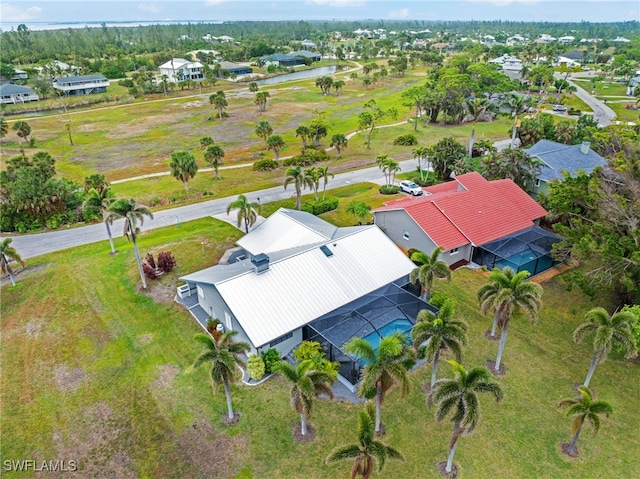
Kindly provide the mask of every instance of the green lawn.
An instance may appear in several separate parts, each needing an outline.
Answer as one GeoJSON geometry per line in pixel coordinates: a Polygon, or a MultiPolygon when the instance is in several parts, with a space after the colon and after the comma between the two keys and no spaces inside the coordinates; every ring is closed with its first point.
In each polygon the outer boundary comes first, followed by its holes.
{"type": "MultiPolygon", "coordinates": [[[[2,360],[1,393],[2,459],[75,459],[83,470],[76,477],[105,477],[106,471],[119,477],[165,478],[323,478],[348,477],[348,463],[325,466],[322,460],[335,445],[354,441],[358,406],[342,401],[319,400],[310,421],[316,429],[315,442],[300,444],[293,441],[291,431],[298,418],[289,406],[288,385],[276,377],[257,387],[233,386],[234,405],[243,415],[238,425],[226,429],[219,426],[226,407],[222,391],[212,396],[207,371],[188,368],[201,349],[191,338],[200,329],[186,312],[171,301],[179,276],[213,264],[242,233],[229,225],[209,218],[144,233],[140,236],[141,253],[171,250],[178,262],[177,270],[150,285],[150,293],[135,292],[139,281],[131,247],[123,238],[115,239],[119,253],[110,257],[107,240],[30,260],[31,274],[19,274],[17,288],[3,287],[1,305],[2,360]]],[[[570,420],[556,410],[557,400],[574,395],[573,385],[584,379],[591,356],[589,344],[573,345],[570,335],[588,309],[607,301],[592,302],[577,290],[567,291],[561,277],[544,284],[544,308],[536,326],[517,318],[513,321],[503,359],[509,374],[499,379],[506,396],[500,405],[482,398],[483,415],[476,433],[460,440],[456,460],[463,478],[554,478],[635,477],[638,467],[637,401],[640,382],[637,366],[614,354],[598,368],[591,384],[599,398],[609,400],[616,410],[595,438],[585,431],[579,442],[581,457],[572,460],[560,454],[560,443],[570,438],[570,420]]],[[[431,376],[428,367],[410,373],[415,386],[411,395],[403,400],[393,389],[382,408],[387,442],[406,454],[406,463],[389,463],[381,478],[438,478],[434,463],[445,459],[451,424],[437,424],[420,388],[431,376]]],[[[478,314],[474,292],[487,279],[480,273],[463,269],[455,272],[451,283],[438,283],[435,290],[446,292],[458,302],[458,312],[470,323],[469,342],[463,361],[467,367],[482,365],[496,354],[497,344],[483,339],[491,320],[478,314]]],[[[372,198],[369,185],[354,185],[340,194],[353,199],[372,198]]],[[[36,473],[3,473],[3,477],[40,477],[36,473]]],[[[440,376],[450,373],[445,363],[441,365],[440,376]]],[[[382,199],[374,195],[372,207],[382,199]]],[[[345,217],[340,223],[354,224],[345,217]]]]}

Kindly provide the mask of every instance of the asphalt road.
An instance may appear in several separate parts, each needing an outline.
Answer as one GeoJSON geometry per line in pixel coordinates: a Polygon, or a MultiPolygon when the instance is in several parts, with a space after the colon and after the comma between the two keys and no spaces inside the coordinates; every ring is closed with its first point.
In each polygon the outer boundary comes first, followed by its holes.
{"type": "MultiPolygon", "coordinates": [[[[586,103],[593,111],[594,118],[600,126],[605,127],[612,123],[616,116],[615,112],[604,103],[591,95],[585,90],[573,82],[571,80],[571,76],[566,80],[576,88],[575,95],[586,103]]],[[[574,75],[583,78],[588,78],[590,72],[586,72],[584,73],[574,75]]],[[[562,78],[565,76],[560,74],[554,74],[558,78],[562,78]]]]}

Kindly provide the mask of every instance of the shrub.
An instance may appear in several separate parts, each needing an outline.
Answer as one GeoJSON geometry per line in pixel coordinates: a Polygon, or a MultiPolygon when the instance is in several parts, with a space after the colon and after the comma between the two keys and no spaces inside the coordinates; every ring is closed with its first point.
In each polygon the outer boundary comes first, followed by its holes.
{"type": "Polygon", "coordinates": [[[337,197],[328,197],[323,200],[313,201],[308,201],[303,204],[301,208],[302,210],[313,214],[317,216],[328,211],[334,210],[338,207],[339,201],[337,197]]]}
{"type": "Polygon", "coordinates": [[[287,159],[283,161],[283,166],[309,166],[316,163],[328,161],[330,158],[328,154],[325,150],[321,149],[316,149],[311,147],[303,150],[300,154],[287,159]]]}
{"type": "Polygon", "coordinates": [[[317,342],[313,341],[304,341],[293,351],[293,355],[297,363],[307,360],[311,359],[317,355],[324,355],[321,344],[317,342]]]}
{"type": "Polygon", "coordinates": [[[247,372],[250,378],[254,380],[259,380],[264,376],[266,367],[263,359],[258,355],[251,355],[248,360],[247,365],[247,372]]]}
{"type": "Polygon", "coordinates": [[[398,193],[400,190],[399,186],[394,185],[388,186],[390,185],[385,185],[381,187],[380,186],[379,193],[385,195],[390,195],[398,193]]]}
{"type": "Polygon", "coordinates": [[[259,160],[255,162],[253,166],[253,170],[258,171],[268,171],[273,170],[278,168],[278,162],[274,160],[268,159],[262,159],[264,160],[259,160]]]}
{"type": "Polygon", "coordinates": [[[404,135],[401,135],[396,138],[393,142],[394,145],[408,146],[412,146],[417,144],[417,137],[412,134],[408,134],[404,135]]]}
{"type": "Polygon", "coordinates": [[[216,318],[209,318],[207,322],[207,324],[206,328],[209,333],[212,334],[216,331],[218,324],[220,324],[220,320],[216,318]]]}
{"type": "Polygon", "coordinates": [[[175,259],[169,251],[161,252],[158,255],[157,267],[162,271],[166,273],[170,272],[176,265],[177,263],[175,259]]]}
{"type": "Polygon", "coordinates": [[[152,268],[149,264],[145,263],[142,263],[143,271],[145,275],[148,279],[157,279],[158,277],[158,273],[155,268],[152,268]]]}
{"type": "Polygon", "coordinates": [[[154,269],[157,269],[157,266],[152,253],[147,253],[145,260],[149,266],[150,266],[154,269]]]}
{"type": "Polygon", "coordinates": [[[274,348],[270,348],[265,352],[261,352],[260,356],[263,360],[265,364],[265,374],[271,374],[275,366],[280,363],[281,359],[280,353],[274,348]]]}

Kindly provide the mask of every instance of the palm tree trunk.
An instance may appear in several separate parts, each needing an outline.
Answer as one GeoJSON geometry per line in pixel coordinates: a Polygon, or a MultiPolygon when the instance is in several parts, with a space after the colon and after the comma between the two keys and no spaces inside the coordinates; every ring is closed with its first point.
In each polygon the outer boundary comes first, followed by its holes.
{"type": "Polygon", "coordinates": [[[299,186],[296,186],[296,208],[297,210],[301,210],[301,190],[299,186]]]}
{"type": "Polygon", "coordinates": [[[573,454],[577,452],[576,446],[581,430],[581,425],[574,435],[572,440],[568,447],[567,446],[567,451],[573,454]]]}
{"type": "Polygon", "coordinates": [[[377,387],[376,402],[376,409],[375,428],[375,432],[378,433],[380,432],[381,416],[382,391],[382,384],[379,380],[376,389],[377,387]]]}
{"type": "Polygon", "coordinates": [[[12,268],[10,266],[8,261],[6,260],[5,259],[5,263],[6,269],[13,287],[17,286],[16,285],[15,279],[12,268]]]}
{"type": "Polygon", "coordinates": [[[458,430],[459,426],[457,422],[454,425],[454,429],[452,439],[452,444],[450,448],[446,468],[446,472],[449,473],[452,471],[453,461],[458,441],[459,437],[458,430]]]}
{"type": "Polygon", "coordinates": [[[499,371],[501,359],[506,341],[509,323],[509,319],[507,319],[502,329],[501,336],[498,353],[494,370],[499,371]]]}
{"type": "Polygon", "coordinates": [[[515,145],[516,131],[517,130],[516,121],[514,121],[514,125],[513,125],[511,141],[510,146],[513,149],[515,145]]]}
{"type": "Polygon", "coordinates": [[[185,191],[188,191],[189,187],[188,185],[188,181],[184,181],[183,183],[184,185],[185,191]]]}
{"type": "Polygon", "coordinates": [[[134,250],[136,258],[138,264],[139,272],[141,277],[143,288],[146,289],[147,287],[146,279],[144,273],[142,266],[142,263],[140,255],[135,237],[133,239],[134,250]]]}
{"type": "Polygon", "coordinates": [[[111,253],[113,254],[117,253],[116,252],[114,245],[112,234],[110,228],[109,223],[105,221],[105,224],[109,241],[111,249],[111,253]]]}
{"type": "Polygon", "coordinates": [[[490,335],[493,338],[495,338],[496,334],[495,335],[496,332],[499,314],[497,310],[494,315],[494,317],[490,335]]]}
{"type": "Polygon", "coordinates": [[[471,157],[472,157],[473,148],[475,135],[475,126],[476,125],[472,126],[468,151],[468,156],[471,157]]]}
{"type": "Polygon", "coordinates": [[[433,364],[432,368],[431,387],[432,392],[436,380],[438,363],[440,351],[438,350],[435,355],[433,364]]]}
{"type": "Polygon", "coordinates": [[[229,420],[233,420],[234,416],[233,408],[232,406],[231,395],[230,386],[227,378],[223,376],[223,382],[225,393],[228,411],[228,416],[229,420]]]}
{"type": "Polygon", "coordinates": [[[598,363],[599,357],[599,351],[596,351],[593,358],[586,378],[584,384],[585,387],[588,387],[593,374],[598,363]]]}
{"type": "Polygon", "coordinates": [[[306,415],[303,413],[301,413],[301,433],[304,437],[307,433],[307,430],[306,415]]]}

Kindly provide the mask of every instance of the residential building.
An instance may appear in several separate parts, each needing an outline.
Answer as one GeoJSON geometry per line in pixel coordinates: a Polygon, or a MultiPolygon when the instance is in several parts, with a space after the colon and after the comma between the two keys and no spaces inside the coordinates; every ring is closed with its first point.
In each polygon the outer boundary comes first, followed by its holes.
{"type": "Polygon", "coordinates": [[[73,96],[91,94],[102,93],[106,92],[110,82],[102,74],[93,74],[95,75],[72,76],[56,78],[52,83],[54,88],[67,96],[73,96]]]}
{"type": "Polygon", "coordinates": [[[39,99],[38,95],[29,87],[9,83],[0,84],[0,104],[16,104],[34,101],[38,101],[39,99]]]}
{"type": "Polygon", "coordinates": [[[309,50],[300,50],[298,51],[294,51],[290,53],[291,56],[298,57],[302,57],[310,59],[313,62],[317,62],[321,61],[322,57],[320,53],[308,51],[309,50]]]}
{"type": "Polygon", "coordinates": [[[237,339],[250,343],[252,354],[274,347],[285,357],[303,340],[312,339],[321,343],[330,360],[341,362],[340,373],[351,388],[357,381],[361,364],[344,354],[344,346],[352,337],[379,338],[395,327],[407,332],[415,322],[418,311],[430,307],[407,289],[408,276],[415,266],[403,252],[375,225],[338,228],[311,214],[294,210],[280,209],[238,241],[239,248],[226,255],[226,260],[215,266],[181,277],[186,284],[178,289],[179,299],[204,327],[209,317],[220,319],[224,329],[238,331],[237,339]]]}
{"type": "Polygon", "coordinates": [[[181,58],[172,58],[171,60],[159,66],[160,75],[161,77],[166,75],[168,82],[177,83],[184,80],[201,81],[204,79],[203,67],[202,63],[181,58]]]}
{"type": "Polygon", "coordinates": [[[510,179],[489,181],[474,172],[457,176],[455,180],[423,189],[426,193],[417,197],[408,197],[392,201],[373,211],[375,223],[398,245],[405,250],[417,249],[429,255],[438,246],[443,248],[442,260],[453,267],[471,262],[492,267],[512,266],[515,270],[527,269],[533,274],[541,272],[552,265],[553,261],[550,257],[551,244],[557,240],[556,236],[538,228],[540,219],[546,215],[546,211],[510,179]],[[504,244],[510,244],[513,248],[505,249],[504,244]],[[531,241],[537,241],[533,247],[531,241]]]}
{"type": "Polygon", "coordinates": [[[516,57],[510,55],[506,53],[501,56],[497,58],[491,60],[490,59],[488,63],[499,65],[503,70],[517,71],[521,71],[522,67],[522,61],[516,57]]]}
{"type": "Polygon", "coordinates": [[[542,161],[543,166],[541,171],[536,180],[536,186],[533,192],[534,195],[547,194],[549,190],[549,184],[553,181],[562,181],[564,178],[564,172],[568,173],[571,177],[575,177],[579,171],[583,171],[587,174],[591,174],[596,167],[606,167],[607,160],[591,149],[589,142],[584,142],[579,145],[567,145],[548,140],[540,140],[533,146],[525,151],[531,156],[537,158],[542,161]]]}
{"type": "Polygon", "coordinates": [[[219,64],[222,70],[227,70],[230,74],[234,74],[240,76],[250,74],[254,72],[251,67],[247,65],[244,65],[232,62],[224,61],[220,61],[219,64]]]}
{"type": "Polygon", "coordinates": [[[306,39],[301,42],[302,47],[303,47],[306,49],[313,49],[317,48],[317,46],[313,41],[306,39]]]}
{"type": "Polygon", "coordinates": [[[302,58],[298,57],[288,54],[275,53],[275,54],[268,55],[260,57],[262,61],[264,61],[266,66],[271,65],[287,67],[292,67],[306,64],[302,58]]]}

